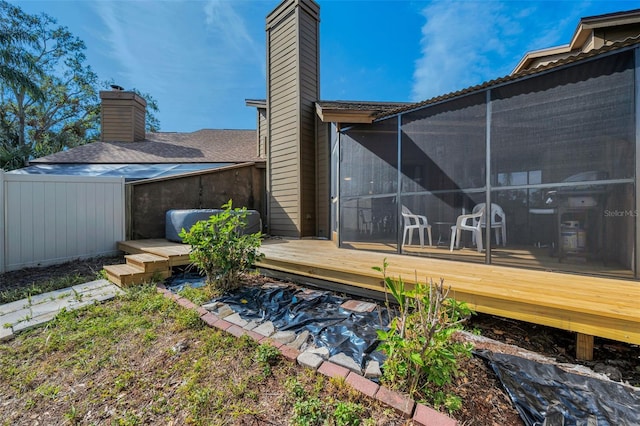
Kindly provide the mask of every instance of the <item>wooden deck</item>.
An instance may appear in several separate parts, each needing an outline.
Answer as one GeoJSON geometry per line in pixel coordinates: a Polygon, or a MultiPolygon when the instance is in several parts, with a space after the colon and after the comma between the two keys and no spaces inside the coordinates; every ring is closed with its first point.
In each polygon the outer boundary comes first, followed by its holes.
{"type": "MultiPolygon", "coordinates": [[[[594,259],[578,256],[567,256],[560,261],[555,253],[551,253],[551,248],[538,248],[531,246],[517,246],[511,245],[507,247],[491,247],[492,264],[496,265],[529,269],[535,269],[554,272],[564,272],[584,274],[590,274],[615,278],[634,279],[633,271],[611,261],[605,262],[601,259],[594,259]]],[[[450,253],[448,244],[431,246],[425,245],[422,249],[419,245],[405,246],[404,253],[413,256],[426,257],[444,260],[471,262],[485,265],[485,252],[478,253],[475,247],[469,247],[455,250],[450,253]]],[[[364,250],[397,254],[397,248],[396,244],[388,244],[372,242],[343,242],[343,247],[364,250]]]]}
{"type": "Polygon", "coordinates": [[[452,294],[456,299],[467,302],[475,311],[578,332],[579,356],[589,359],[593,340],[592,335],[640,345],[640,282],[635,281],[480,264],[357,250],[338,249],[332,241],[272,239],[264,241],[262,248],[265,258],[257,265],[261,268],[297,275],[314,280],[329,281],[379,292],[384,291],[381,275],[371,267],[383,265],[385,257],[389,266],[386,274],[393,277],[401,276],[407,282],[444,279],[445,286],[451,286],[452,294]]]}
{"type": "MultiPolygon", "coordinates": [[[[261,248],[266,257],[255,266],[266,272],[273,272],[319,285],[325,285],[358,294],[367,293],[382,296],[384,291],[382,276],[371,268],[383,264],[385,257],[389,265],[387,272],[392,277],[401,276],[407,282],[444,279],[445,285],[450,286],[455,299],[468,302],[475,311],[563,329],[578,333],[578,356],[589,359],[592,354],[594,336],[640,345],[640,282],[636,281],[473,263],[367,251],[337,248],[333,242],[324,240],[310,240],[266,239],[261,248]]],[[[119,243],[119,249],[131,253],[150,253],[167,258],[172,266],[188,264],[189,246],[161,240],[138,240],[119,243]]]]}

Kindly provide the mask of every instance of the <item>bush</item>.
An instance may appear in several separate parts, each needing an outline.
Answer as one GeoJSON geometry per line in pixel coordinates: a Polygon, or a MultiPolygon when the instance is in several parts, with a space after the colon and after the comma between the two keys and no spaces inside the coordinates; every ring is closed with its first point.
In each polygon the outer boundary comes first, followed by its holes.
{"type": "Polygon", "coordinates": [[[377,267],[373,269],[383,273],[386,286],[398,303],[399,315],[391,320],[389,330],[378,330],[378,336],[381,341],[380,348],[388,357],[384,364],[382,381],[391,387],[408,393],[413,398],[438,406],[443,405],[451,411],[460,405],[455,403],[457,397],[443,393],[440,388],[451,383],[458,373],[458,358],[471,356],[471,345],[457,342],[452,339],[452,334],[461,329],[463,324],[473,311],[464,303],[460,303],[448,296],[449,290],[444,288],[443,279],[436,285],[432,281],[427,284],[417,283],[413,290],[407,290],[402,278],[392,279],[386,275],[386,260],[382,268],[377,267]]]}
{"type": "Polygon", "coordinates": [[[232,201],[230,201],[221,207],[225,210],[216,215],[212,215],[207,221],[200,221],[193,225],[189,231],[182,229],[180,236],[184,242],[191,245],[190,259],[206,276],[206,283],[222,291],[228,291],[239,287],[239,276],[250,268],[262,256],[259,252],[261,233],[249,234],[243,234],[242,230],[246,228],[247,208],[232,208],[232,201]]]}

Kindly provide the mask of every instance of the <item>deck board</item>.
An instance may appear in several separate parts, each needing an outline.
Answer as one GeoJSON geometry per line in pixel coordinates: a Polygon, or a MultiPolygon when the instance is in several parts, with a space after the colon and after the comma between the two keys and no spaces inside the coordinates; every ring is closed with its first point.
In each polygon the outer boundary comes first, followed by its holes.
{"type": "Polygon", "coordinates": [[[148,253],[167,258],[170,267],[186,265],[190,263],[189,255],[190,251],[190,246],[185,244],[171,242],[165,239],[146,239],[144,240],[134,240],[119,242],[118,249],[131,254],[139,254],[148,253]]]}
{"type": "Polygon", "coordinates": [[[296,240],[274,239],[264,241],[261,249],[265,257],[257,266],[322,280],[332,281],[378,291],[383,291],[381,274],[372,270],[372,266],[381,266],[385,258],[388,264],[387,275],[394,277],[401,276],[408,283],[415,283],[415,276],[422,282],[429,278],[438,281],[442,277],[446,286],[450,286],[453,296],[468,303],[477,311],[631,343],[640,344],[640,285],[638,281],[524,269],[514,267],[490,265],[349,249],[338,249],[333,242],[324,240],[296,240]]]}

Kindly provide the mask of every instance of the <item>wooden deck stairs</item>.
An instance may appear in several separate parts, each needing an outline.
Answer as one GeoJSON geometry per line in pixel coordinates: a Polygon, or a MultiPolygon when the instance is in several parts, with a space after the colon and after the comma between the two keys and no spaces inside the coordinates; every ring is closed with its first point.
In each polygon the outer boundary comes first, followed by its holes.
{"type": "Polygon", "coordinates": [[[108,279],[115,284],[124,287],[142,284],[153,279],[165,279],[171,276],[173,267],[190,263],[189,256],[190,246],[158,239],[154,240],[122,241],[118,243],[118,249],[128,253],[125,257],[126,264],[110,265],[104,266],[108,279]]]}

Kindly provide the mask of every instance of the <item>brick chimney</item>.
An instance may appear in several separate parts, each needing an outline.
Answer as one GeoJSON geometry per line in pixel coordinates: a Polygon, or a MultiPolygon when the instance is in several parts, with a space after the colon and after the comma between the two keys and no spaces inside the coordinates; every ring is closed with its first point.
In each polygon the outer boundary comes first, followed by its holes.
{"type": "Polygon", "coordinates": [[[101,105],[101,141],[106,142],[130,142],[141,141],[145,139],[145,130],[146,102],[144,99],[133,92],[121,90],[119,88],[111,91],[100,91],[101,105]]]}

